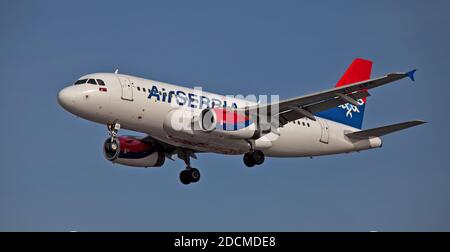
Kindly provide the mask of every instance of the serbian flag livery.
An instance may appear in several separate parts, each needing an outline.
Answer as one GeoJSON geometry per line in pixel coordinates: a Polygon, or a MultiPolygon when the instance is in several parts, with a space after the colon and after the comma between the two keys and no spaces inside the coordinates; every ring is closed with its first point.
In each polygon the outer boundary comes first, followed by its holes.
{"type": "MultiPolygon", "coordinates": [[[[366,98],[358,99],[358,106],[347,103],[331,109],[317,113],[316,115],[320,117],[334,121],[351,126],[355,128],[361,129],[363,120],[364,113],[366,102],[366,98]]],[[[369,80],[370,78],[372,67],[372,62],[368,60],[358,58],[354,60],[341,78],[336,85],[336,87],[339,87],[363,81],[369,80]]]]}
{"type": "Polygon", "coordinates": [[[247,127],[252,124],[252,120],[249,117],[249,116],[238,112],[232,109],[222,108],[215,108],[213,109],[217,117],[217,123],[216,128],[219,129],[229,131],[234,131],[246,128],[247,127]]]}

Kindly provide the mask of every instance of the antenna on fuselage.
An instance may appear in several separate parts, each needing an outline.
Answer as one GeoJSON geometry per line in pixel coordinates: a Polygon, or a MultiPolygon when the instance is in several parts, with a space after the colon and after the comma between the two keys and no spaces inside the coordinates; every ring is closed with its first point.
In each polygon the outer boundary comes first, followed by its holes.
{"type": "Polygon", "coordinates": [[[118,74],[118,71],[120,70],[116,69],[114,73],[114,74],[118,74]]]}

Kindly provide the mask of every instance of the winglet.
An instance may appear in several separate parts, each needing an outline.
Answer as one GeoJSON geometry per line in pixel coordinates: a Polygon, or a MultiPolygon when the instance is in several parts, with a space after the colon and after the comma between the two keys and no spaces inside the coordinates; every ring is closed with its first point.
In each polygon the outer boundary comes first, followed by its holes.
{"type": "Polygon", "coordinates": [[[417,70],[415,68],[414,70],[407,72],[406,75],[413,81],[415,81],[415,79],[414,75],[417,70]]]}

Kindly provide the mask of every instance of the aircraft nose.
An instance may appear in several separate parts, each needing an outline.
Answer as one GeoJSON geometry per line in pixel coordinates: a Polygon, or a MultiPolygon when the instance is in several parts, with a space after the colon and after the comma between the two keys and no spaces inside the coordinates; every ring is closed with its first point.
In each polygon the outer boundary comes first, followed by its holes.
{"type": "Polygon", "coordinates": [[[71,87],[67,87],[59,91],[57,98],[60,105],[67,110],[70,110],[70,106],[71,108],[74,104],[74,91],[71,87]]]}

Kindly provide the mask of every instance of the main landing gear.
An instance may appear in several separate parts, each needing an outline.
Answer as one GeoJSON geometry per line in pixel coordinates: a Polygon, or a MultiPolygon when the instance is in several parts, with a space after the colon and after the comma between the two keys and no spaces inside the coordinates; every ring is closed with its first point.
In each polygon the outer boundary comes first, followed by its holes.
{"type": "Polygon", "coordinates": [[[188,185],[186,184],[194,183],[198,182],[200,178],[200,173],[198,169],[190,167],[187,167],[185,171],[184,169],[180,174],[180,180],[182,183],[183,184],[188,185]]]}
{"type": "Polygon", "coordinates": [[[248,167],[252,167],[256,165],[260,165],[264,162],[265,158],[263,151],[255,150],[254,151],[246,153],[243,158],[244,164],[248,167]]]}
{"type": "Polygon", "coordinates": [[[192,151],[188,150],[183,150],[178,152],[178,157],[184,161],[186,165],[186,169],[181,172],[179,178],[180,176],[180,181],[185,185],[198,182],[200,179],[200,173],[198,169],[191,167],[190,160],[191,155],[195,158],[195,156],[192,151]]]}

